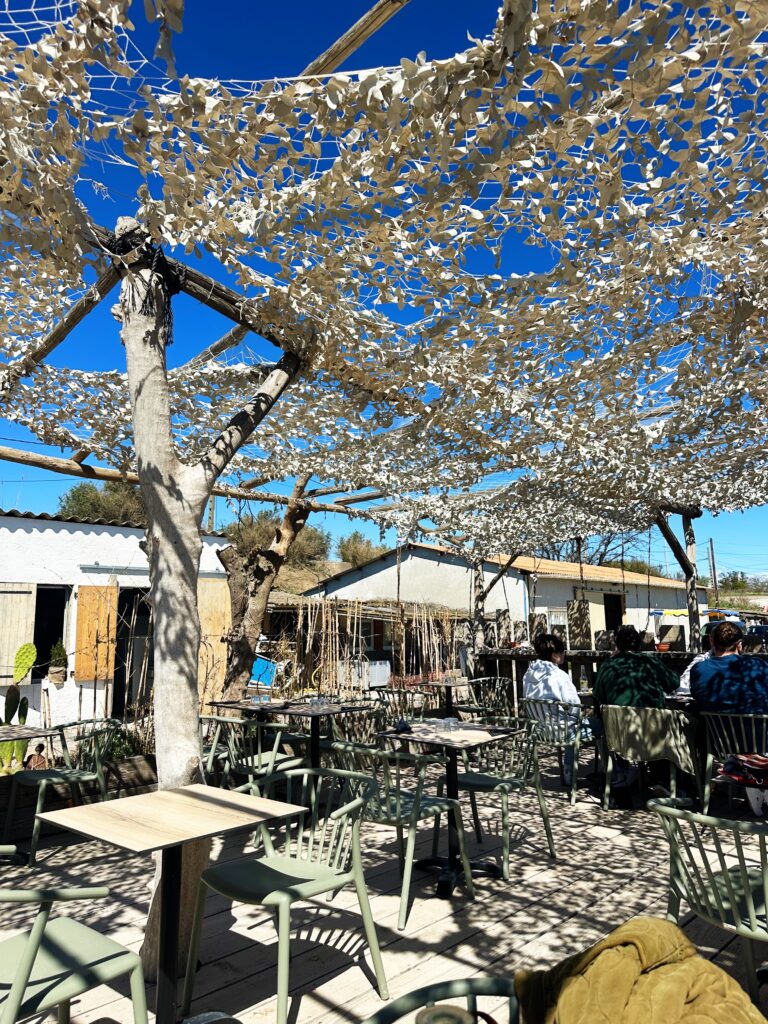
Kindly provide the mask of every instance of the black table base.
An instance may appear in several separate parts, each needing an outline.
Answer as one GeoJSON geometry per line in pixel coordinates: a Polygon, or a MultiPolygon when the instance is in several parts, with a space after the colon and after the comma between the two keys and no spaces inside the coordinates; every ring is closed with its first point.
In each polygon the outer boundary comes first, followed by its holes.
{"type": "MultiPolygon", "coordinates": [[[[464,872],[460,859],[453,860],[449,857],[432,856],[417,860],[414,865],[421,870],[439,869],[440,873],[437,880],[435,893],[439,898],[450,899],[456,886],[462,884],[464,880],[464,872]]],[[[502,872],[499,866],[493,861],[477,859],[470,859],[470,866],[473,877],[478,876],[497,878],[502,877],[502,872]]]]}

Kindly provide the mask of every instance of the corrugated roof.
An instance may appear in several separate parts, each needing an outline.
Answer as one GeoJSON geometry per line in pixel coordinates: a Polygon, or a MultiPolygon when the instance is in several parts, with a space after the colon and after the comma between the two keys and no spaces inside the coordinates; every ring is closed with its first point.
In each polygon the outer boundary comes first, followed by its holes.
{"type": "MultiPolygon", "coordinates": [[[[624,570],[620,568],[551,560],[520,555],[512,564],[512,568],[524,573],[535,573],[539,576],[547,576],[553,578],[579,580],[583,577],[585,582],[648,585],[678,589],[685,589],[685,582],[662,577],[624,570]]],[[[468,563],[468,559],[452,548],[415,542],[405,545],[406,549],[419,549],[455,557],[468,563]]],[[[372,565],[376,562],[384,560],[396,553],[396,549],[392,549],[354,569],[349,569],[333,574],[311,589],[316,589],[325,583],[342,578],[346,574],[372,565]]],[[[487,562],[503,565],[508,560],[506,555],[486,558],[487,562]]]]}
{"type": "MultiPolygon", "coordinates": [[[[145,530],[145,524],[128,520],[108,520],[97,518],[88,518],[47,513],[37,513],[15,509],[5,510],[0,509],[0,517],[16,518],[28,520],[37,520],[89,525],[119,527],[131,529],[145,530]]],[[[225,533],[218,531],[205,531],[204,536],[226,537],[225,533]]]]}

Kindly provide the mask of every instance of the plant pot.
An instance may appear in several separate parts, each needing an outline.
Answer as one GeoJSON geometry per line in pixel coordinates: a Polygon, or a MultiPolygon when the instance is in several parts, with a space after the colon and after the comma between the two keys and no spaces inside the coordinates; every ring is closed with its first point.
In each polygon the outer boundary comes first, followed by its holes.
{"type": "Polygon", "coordinates": [[[66,681],[66,675],[67,671],[65,667],[50,667],[48,671],[48,678],[52,683],[61,684],[66,681]]]}

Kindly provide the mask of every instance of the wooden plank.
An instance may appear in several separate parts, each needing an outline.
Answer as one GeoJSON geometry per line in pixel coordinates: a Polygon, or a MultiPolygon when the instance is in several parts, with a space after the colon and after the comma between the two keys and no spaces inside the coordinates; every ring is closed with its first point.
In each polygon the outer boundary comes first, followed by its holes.
{"type": "Polygon", "coordinates": [[[21,645],[33,641],[37,584],[29,583],[0,583],[0,684],[7,685],[12,683],[15,655],[21,645]]]}
{"type": "Polygon", "coordinates": [[[108,681],[114,678],[117,625],[118,588],[114,586],[79,586],[77,593],[76,644],[75,657],[75,680],[79,682],[86,681],[108,681]]]}

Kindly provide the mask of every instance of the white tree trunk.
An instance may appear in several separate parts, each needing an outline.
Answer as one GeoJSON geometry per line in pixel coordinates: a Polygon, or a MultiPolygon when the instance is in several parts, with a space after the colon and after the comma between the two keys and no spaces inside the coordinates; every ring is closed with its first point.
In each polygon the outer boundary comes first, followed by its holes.
{"type": "Polygon", "coordinates": [[[200,626],[197,602],[197,581],[202,545],[200,527],[207,492],[192,468],[184,466],[176,457],[171,434],[171,414],[165,363],[165,340],[162,336],[163,293],[157,276],[147,269],[125,276],[121,291],[122,339],[125,346],[129,389],[131,396],[137,468],[148,520],[147,541],[154,622],[154,705],[158,781],[161,789],[185,785],[200,778],[200,751],[198,735],[198,657],[200,638],[200,626]],[[156,313],[150,317],[139,312],[147,288],[154,289],[156,313]]]}
{"type": "MultiPolygon", "coordinates": [[[[200,527],[206,495],[204,485],[177,459],[172,441],[163,329],[163,294],[159,279],[148,270],[138,270],[124,277],[121,292],[122,339],[125,346],[128,380],[133,412],[134,439],[141,490],[147,513],[147,549],[154,620],[154,714],[158,783],[160,788],[172,788],[200,781],[201,756],[198,725],[198,661],[200,626],[197,602],[197,581],[202,545],[200,527]],[[154,290],[155,312],[150,317],[139,311],[148,288],[154,290]]],[[[186,844],[183,855],[182,910],[179,941],[181,969],[185,960],[192,924],[192,909],[199,876],[209,860],[210,841],[186,844]]],[[[159,877],[156,869],[151,906],[141,953],[147,978],[155,979],[159,932],[159,877]]]]}
{"type": "MultiPolygon", "coordinates": [[[[133,263],[123,273],[118,316],[122,324],[121,337],[125,347],[138,478],[147,516],[147,549],[154,620],[154,716],[158,782],[160,789],[187,785],[201,779],[201,755],[199,731],[198,662],[201,629],[197,601],[197,582],[202,545],[201,526],[204,509],[216,480],[302,367],[298,356],[287,352],[250,400],[215,440],[207,454],[194,465],[186,465],[178,459],[173,442],[172,417],[165,354],[165,290],[162,278],[149,267],[151,250],[134,249],[133,263]]],[[[182,883],[182,915],[179,940],[180,968],[186,959],[197,880],[209,857],[209,841],[185,844],[182,883]]],[[[159,899],[153,897],[142,952],[145,973],[149,979],[156,977],[159,899]]],[[[118,224],[118,233],[135,231],[138,225],[129,218],[118,224]]]]}

